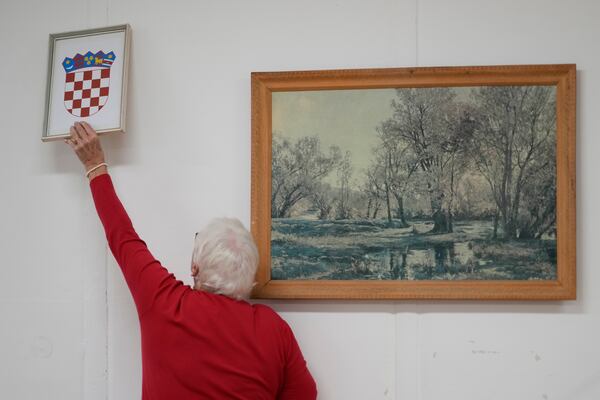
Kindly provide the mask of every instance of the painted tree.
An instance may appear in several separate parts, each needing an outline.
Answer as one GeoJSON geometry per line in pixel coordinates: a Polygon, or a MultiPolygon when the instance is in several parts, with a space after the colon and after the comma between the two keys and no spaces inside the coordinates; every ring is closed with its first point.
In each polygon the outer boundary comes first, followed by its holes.
{"type": "MultiPolygon", "coordinates": [[[[532,166],[531,171],[523,185],[522,198],[522,204],[517,222],[518,230],[518,237],[522,239],[528,239],[532,238],[539,239],[546,233],[552,233],[556,225],[556,185],[555,172],[556,164],[546,157],[546,163],[536,159],[538,165],[532,166]]],[[[551,150],[547,153],[553,154],[551,150]]]]}
{"type": "Polygon", "coordinates": [[[351,153],[347,151],[344,156],[337,165],[337,181],[339,189],[339,192],[336,203],[336,219],[347,219],[351,218],[350,195],[351,190],[350,185],[353,170],[351,160],[351,153]]]}
{"type": "Polygon", "coordinates": [[[293,208],[299,201],[308,197],[314,192],[315,187],[321,183],[323,178],[332,172],[341,159],[340,149],[336,146],[331,146],[326,154],[321,148],[320,140],[317,136],[303,137],[294,142],[274,133],[272,144],[272,173],[271,214],[272,218],[280,218],[289,217],[293,208]]]}
{"type": "Polygon", "coordinates": [[[495,202],[493,200],[490,192],[487,187],[487,183],[483,177],[474,169],[467,172],[461,181],[458,187],[454,210],[455,215],[463,219],[469,220],[473,219],[488,218],[492,216],[496,208],[495,202]]]}
{"type": "Polygon", "coordinates": [[[321,220],[325,220],[330,218],[332,213],[335,199],[333,194],[333,190],[329,184],[320,182],[314,185],[311,196],[310,197],[313,205],[319,212],[318,218],[321,220]]]}
{"type": "Polygon", "coordinates": [[[517,86],[513,87],[482,87],[474,90],[473,97],[478,108],[477,124],[474,157],[477,167],[488,183],[498,210],[503,237],[509,239],[531,237],[539,237],[553,226],[555,215],[555,131],[556,109],[554,97],[555,91],[554,87],[536,86],[517,86]]]}
{"type": "Polygon", "coordinates": [[[455,92],[448,88],[404,88],[396,90],[396,99],[392,101],[393,117],[388,123],[391,130],[408,145],[415,158],[417,166],[423,173],[430,201],[431,215],[434,225],[431,232],[436,233],[452,232],[452,214],[453,200],[458,181],[466,167],[465,158],[469,144],[472,139],[473,124],[472,117],[462,109],[463,105],[455,101],[455,92]]]}
{"type": "Polygon", "coordinates": [[[453,232],[453,220],[458,208],[457,200],[459,193],[460,184],[464,176],[471,168],[474,133],[476,122],[473,116],[473,108],[466,103],[456,102],[448,106],[445,122],[446,128],[446,136],[445,140],[442,144],[442,148],[445,160],[444,170],[445,169],[444,177],[446,180],[445,187],[447,191],[447,223],[449,232],[453,232]]]}
{"type": "Polygon", "coordinates": [[[381,208],[383,200],[385,196],[385,192],[383,188],[384,173],[380,165],[375,162],[366,170],[362,191],[367,196],[367,203],[366,218],[371,219],[376,219],[381,208]]]}
{"type": "Polygon", "coordinates": [[[373,150],[375,167],[374,168],[379,170],[381,174],[381,188],[380,192],[383,194],[387,210],[388,223],[392,223],[392,211],[394,200],[396,205],[394,218],[398,219],[402,226],[408,226],[405,215],[404,202],[413,175],[418,167],[415,157],[411,151],[410,147],[394,128],[395,124],[393,120],[383,121],[376,129],[379,141],[378,146],[373,150]]]}

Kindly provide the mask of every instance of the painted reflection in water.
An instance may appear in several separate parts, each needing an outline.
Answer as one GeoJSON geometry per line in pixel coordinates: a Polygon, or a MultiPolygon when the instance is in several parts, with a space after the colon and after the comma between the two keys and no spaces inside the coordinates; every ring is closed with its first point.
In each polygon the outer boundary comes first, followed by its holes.
{"type": "Polygon", "coordinates": [[[273,221],[272,250],[272,279],[334,279],[431,280],[446,279],[503,280],[556,279],[556,244],[554,239],[509,242],[489,240],[489,236],[493,229],[493,224],[488,221],[472,221],[457,223],[454,232],[448,235],[428,235],[418,233],[430,229],[430,222],[414,222],[411,229],[389,228],[384,224],[360,223],[353,221],[326,221],[285,219],[273,221]]]}

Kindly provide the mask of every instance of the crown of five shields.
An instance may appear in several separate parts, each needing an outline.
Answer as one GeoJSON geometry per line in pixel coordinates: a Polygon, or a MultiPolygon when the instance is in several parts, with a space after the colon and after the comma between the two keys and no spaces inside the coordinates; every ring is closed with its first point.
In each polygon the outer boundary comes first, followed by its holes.
{"type": "Polygon", "coordinates": [[[67,111],[71,114],[77,117],[87,117],[98,113],[108,101],[109,92],[110,74],[111,67],[115,59],[115,55],[112,51],[106,54],[102,51],[95,53],[89,51],[84,56],[78,53],[72,58],[66,57],[62,64],[66,73],[65,79],[64,104],[67,111]]]}

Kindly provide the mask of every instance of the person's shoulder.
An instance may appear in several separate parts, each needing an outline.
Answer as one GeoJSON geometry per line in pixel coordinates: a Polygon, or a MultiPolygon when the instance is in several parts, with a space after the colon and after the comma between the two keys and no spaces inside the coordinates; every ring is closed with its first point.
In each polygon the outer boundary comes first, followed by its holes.
{"type": "Polygon", "coordinates": [[[255,313],[264,316],[275,318],[280,318],[276,311],[275,311],[270,307],[264,304],[260,304],[256,303],[252,305],[255,313]]]}
{"type": "Polygon", "coordinates": [[[284,327],[288,325],[283,318],[274,310],[270,307],[266,305],[262,304],[254,304],[252,305],[256,317],[284,327]]]}

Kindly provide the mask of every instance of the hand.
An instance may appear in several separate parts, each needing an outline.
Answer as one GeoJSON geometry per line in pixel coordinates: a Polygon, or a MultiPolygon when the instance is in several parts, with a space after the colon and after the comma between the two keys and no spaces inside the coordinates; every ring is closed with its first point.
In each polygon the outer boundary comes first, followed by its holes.
{"type": "Polygon", "coordinates": [[[101,147],[98,136],[94,129],[86,122],[76,122],[70,129],[70,138],[65,139],[65,143],[69,144],[87,170],[100,164],[105,162],[104,153],[101,147]]]}

